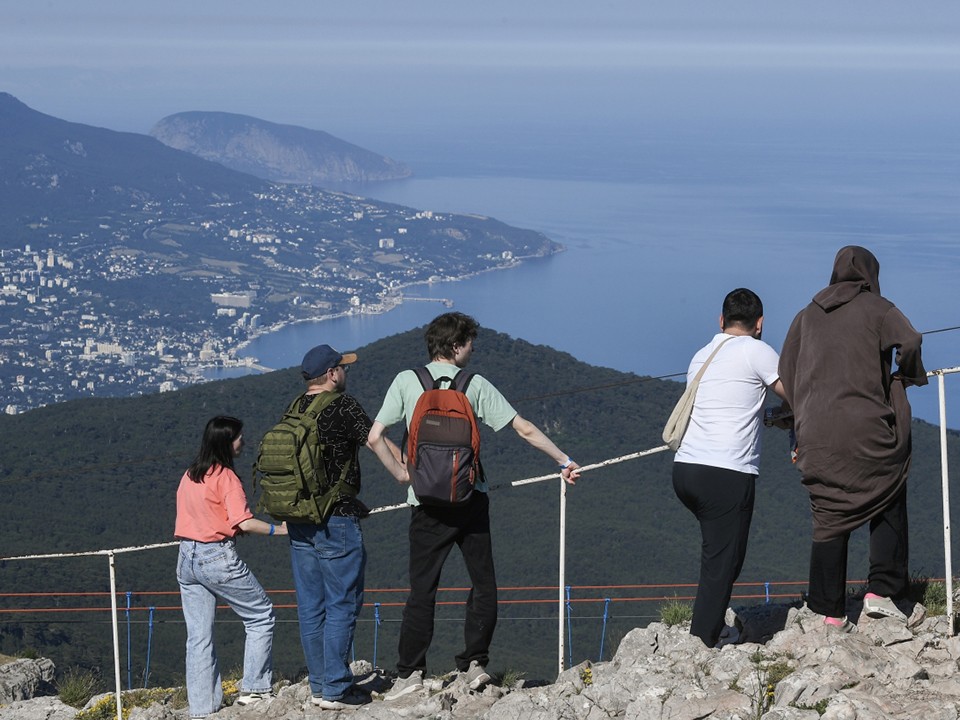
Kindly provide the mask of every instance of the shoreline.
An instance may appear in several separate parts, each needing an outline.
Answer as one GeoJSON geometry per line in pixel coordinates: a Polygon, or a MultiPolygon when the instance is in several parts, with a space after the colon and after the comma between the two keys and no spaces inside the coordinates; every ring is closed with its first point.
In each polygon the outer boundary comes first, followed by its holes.
{"type": "MultiPolygon", "coordinates": [[[[260,328],[236,345],[225,350],[229,358],[238,364],[234,367],[244,367],[242,360],[249,360],[255,364],[259,364],[259,358],[248,356],[242,358],[239,354],[254,341],[289,326],[306,323],[319,323],[346,317],[367,315],[372,316],[385,314],[404,304],[404,290],[419,286],[458,282],[489,273],[513,269],[530,260],[547,258],[566,251],[566,246],[555,242],[558,247],[552,252],[541,254],[514,257],[508,263],[438,280],[422,280],[398,285],[378,303],[365,304],[358,309],[352,308],[311,318],[286,319],[260,328]]],[[[204,371],[232,367],[220,364],[199,368],[201,378],[204,371]]],[[[444,298],[423,298],[442,303],[444,298]]],[[[271,369],[262,369],[257,372],[267,372],[271,369]]]]}

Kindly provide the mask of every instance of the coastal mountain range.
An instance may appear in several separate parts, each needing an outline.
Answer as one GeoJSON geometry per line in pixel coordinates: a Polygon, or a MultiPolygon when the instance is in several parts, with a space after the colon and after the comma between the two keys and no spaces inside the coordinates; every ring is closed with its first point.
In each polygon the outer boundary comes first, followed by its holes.
{"type": "Polygon", "coordinates": [[[335,137],[326,132],[292,125],[279,124],[240,114],[195,111],[179,113],[162,118],[150,131],[150,135],[171,147],[191,153],[229,168],[275,182],[317,185],[402,179],[411,175],[411,171],[406,165],[335,137]]]}
{"type": "Polygon", "coordinates": [[[200,381],[208,369],[238,366],[237,348],[251,338],[295,320],[384,312],[403,300],[404,289],[417,284],[456,279],[558,252],[563,247],[536,231],[512,227],[489,217],[422,210],[307,185],[270,182],[170,147],[147,135],[118,132],[59,119],[32,109],[10,95],[0,94],[0,408],[10,414],[79,396],[120,396],[169,389],[200,381]]]}

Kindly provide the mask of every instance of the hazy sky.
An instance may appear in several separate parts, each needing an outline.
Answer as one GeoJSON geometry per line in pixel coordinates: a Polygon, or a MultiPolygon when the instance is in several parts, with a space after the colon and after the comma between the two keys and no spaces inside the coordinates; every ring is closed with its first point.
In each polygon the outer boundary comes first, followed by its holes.
{"type": "Polygon", "coordinates": [[[950,0],[924,2],[825,0],[797,3],[766,0],[727,2],[637,2],[633,0],[568,0],[456,2],[449,0],[356,0],[347,3],[322,0],[285,0],[271,4],[241,0],[30,0],[9,0],[0,5],[0,88],[38,110],[70,120],[143,133],[164,115],[187,110],[224,110],[349,134],[352,127],[361,135],[387,123],[401,129],[428,127],[439,118],[461,122],[571,114],[577,117],[604,112],[619,118],[661,113],[665,117],[691,112],[798,112],[820,103],[828,108],[877,103],[879,94],[903,93],[902,112],[916,110],[915,92],[938,100],[932,111],[956,119],[960,70],[960,3],[950,0]]]}

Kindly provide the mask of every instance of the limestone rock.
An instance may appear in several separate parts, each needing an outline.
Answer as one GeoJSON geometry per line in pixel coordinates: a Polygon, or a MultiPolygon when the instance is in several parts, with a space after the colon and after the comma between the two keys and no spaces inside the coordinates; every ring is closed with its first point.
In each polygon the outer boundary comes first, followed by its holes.
{"type": "Polygon", "coordinates": [[[51,696],[18,701],[0,705],[0,720],[73,720],[79,710],[65,704],[56,697],[51,696]]]}
{"type": "MultiPolygon", "coordinates": [[[[910,616],[924,618],[911,626],[889,619],[873,620],[850,613],[859,623],[856,633],[841,633],[823,624],[822,617],[798,606],[740,608],[727,622],[739,630],[741,642],[712,650],[690,635],[688,627],[655,623],[627,634],[610,662],[584,663],[563,671],[553,683],[502,688],[492,683],[478,692],[469,690],[458,674],[428,678],[423,689],[389,703],[382,698],[393,678],[364,662],[353,664],[357,684],[371,693],[371,702],[341,715],[317,710],[311,703],[311,691],[306,681],[279,688],[275,697],[250,706],[224,708],[213,716],[217,720],[301,720],[318,717],[353,717],[359,720],[603,720],[613,717],[625,720],[894,720],[958,720],[960,716],[960,640],[946,636],[950,625],[943,618],[929,618],[915,608],[910,616]]],[[[65,715],[55,715],[51,698],[18,704],[31,706],[30,714],[5,715],[0,708],[0,720],[71,720],[74,710],[60,706],[65,715]]],[[[187,713],[163,703],[132,711],[130,720],[186,720],[187,713]]]]}
{"type": "Polygon", "coordinates": [[[41,693],[50,694],[51,689],[50,684],[53,680],[55,667],[51,660],[44,658],[38,659],[18,659],[0,666],[0,704],[5,704],[20,700],[30,699],[41,693]]]}

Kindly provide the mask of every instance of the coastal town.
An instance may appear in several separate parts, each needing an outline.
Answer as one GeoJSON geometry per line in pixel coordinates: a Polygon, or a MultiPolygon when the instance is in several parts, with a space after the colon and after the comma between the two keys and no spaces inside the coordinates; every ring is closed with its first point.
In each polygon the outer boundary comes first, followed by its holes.
{"type": "Polygon", "coordinates": [[[351,195],[302,186],[273,185],[250,199],[196,207],[145,202],[94,218],[79,218],[69,226],[40,219],[31,225],[30,242],[4,242],[0,251],[0,408],[9,415],[76,397],[125,396],[174,390],[203,380],[210,369],[257,365],[255,358],[239,358],[236,351],[249,339],[289,322],[355,313],[378,313],[397,303],[407,285],[445,280],[512,265],[526,257],[547,255],[561,248],[540,233],[513,228],[488,218],[431,212],[375,202],[351,195]]]}

